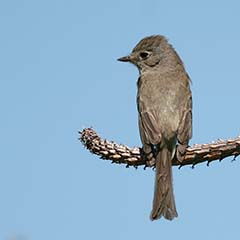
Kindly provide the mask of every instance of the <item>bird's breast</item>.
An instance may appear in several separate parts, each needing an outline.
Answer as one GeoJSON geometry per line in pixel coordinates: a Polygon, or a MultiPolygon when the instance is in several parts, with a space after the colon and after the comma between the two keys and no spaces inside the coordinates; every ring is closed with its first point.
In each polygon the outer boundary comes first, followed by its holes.
{"type": "Polygon", "coordinates": [[[180,112],[178,100],[178,90],[171,80],[167,76],[163,77],[154,75],[149,75],[145,76],[141,76],[139,80],[138,87],[138,96],[137,94],[138,110],[140,115],[144,115],[146,113],[150,113],[154,116],[153,120],[157,126],[159,126],[161,133],[165,132],[164,136],[165,135],[172,137],[177,131],[179,125],[180,119],[180,112]]]}

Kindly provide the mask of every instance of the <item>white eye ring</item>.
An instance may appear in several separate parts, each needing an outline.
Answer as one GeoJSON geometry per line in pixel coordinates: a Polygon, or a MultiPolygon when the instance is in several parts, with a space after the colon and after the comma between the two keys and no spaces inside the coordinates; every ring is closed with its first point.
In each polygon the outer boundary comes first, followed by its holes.
{"type": "Polygon", "coordinates": [[[143,51],[139,53],[140,60],[141,59],[145,59],[149,57],[150,53],[146,51],[143,51]]]}

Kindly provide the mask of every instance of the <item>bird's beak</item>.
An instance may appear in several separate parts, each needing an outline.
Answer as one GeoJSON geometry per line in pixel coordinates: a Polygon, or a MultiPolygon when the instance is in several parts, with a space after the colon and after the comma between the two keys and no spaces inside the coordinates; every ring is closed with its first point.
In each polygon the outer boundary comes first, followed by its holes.
{"type": "Polygon", "coordinates": [[[131,59],[130,55],[122,57],[116,60],[120,61],[125,62],[130,62],[131,60],[131,59]]]}

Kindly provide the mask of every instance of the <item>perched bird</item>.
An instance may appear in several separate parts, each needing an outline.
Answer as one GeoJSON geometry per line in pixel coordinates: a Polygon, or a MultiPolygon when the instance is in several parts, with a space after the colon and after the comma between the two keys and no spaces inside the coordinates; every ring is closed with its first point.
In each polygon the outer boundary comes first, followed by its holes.
{"type": "Polygon", "coordinates": [[[140,137],[143,145],[142,150],[142,155],[150,165],[155,164],[155,187],[152,211],[150,217],[152,221],[163,217],[170,220],[178,216],[176,209],[173,190],[172,173],[172,160],[175,155],[180,162],[182,161],[189,141],[192,135],[192,97],[190,87],[190,79],[179,56],[164,36],[158,35],[143,38],[135,47],[130,55],[117,59],[120,61],[133,63],[139,70],[137,101],[140,137]]]}

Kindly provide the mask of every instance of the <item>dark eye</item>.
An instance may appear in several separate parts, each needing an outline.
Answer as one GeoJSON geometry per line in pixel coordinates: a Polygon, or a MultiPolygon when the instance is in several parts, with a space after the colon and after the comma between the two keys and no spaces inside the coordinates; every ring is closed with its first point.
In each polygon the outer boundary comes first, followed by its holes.
{"type": "Polygon", "coordinates": [[[140,52],[139,56],[140,56],[141,59],[145,59],[149,56],[149,52],[140,52]]]}

